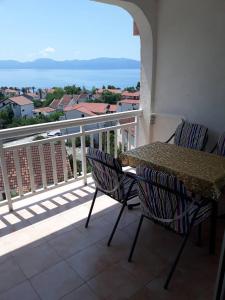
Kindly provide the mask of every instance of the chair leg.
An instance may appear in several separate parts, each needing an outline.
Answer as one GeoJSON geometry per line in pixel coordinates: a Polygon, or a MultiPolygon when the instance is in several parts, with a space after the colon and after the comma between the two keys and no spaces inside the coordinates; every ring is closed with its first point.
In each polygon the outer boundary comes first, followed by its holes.
{"type": "Polygon", "coordinates": [[[107,244],[107,246],[110,246],[111,242],[116,230],[118,225],[123,212],[126,205],[127,205],[126,201],[125,201],[122,206],[121,210],[120,211],[117,219],[111,234],[107,244]]]}
{"type": "Polygon", "coordinates": [[[141,216],[138,226],[134,240],[132,246],[131,250],[129,255],[128,262],[131,262],[132,260],[133,253],[136,245],[139,234],[141,227],[144,217],[144,215],[141,215],[141,216]]]}
{"type": "Polygon", "coordinates": [[[94,206],[98,191],[98,189],[96,188],[92,202],[88,216],[85,226],[86,229],[88,226],[92,211],[94,206]]]}
{"type": "Polygon", "coordinates": [[[183,240],[183,241],[179,250],[172,266],[165,283],[164,285],[164,289],[168,289],[168,286],[175,270],[181,255],[183,251],[189,236],[189,235],[190,234],[186,235],[184,239],[183,240]]]}

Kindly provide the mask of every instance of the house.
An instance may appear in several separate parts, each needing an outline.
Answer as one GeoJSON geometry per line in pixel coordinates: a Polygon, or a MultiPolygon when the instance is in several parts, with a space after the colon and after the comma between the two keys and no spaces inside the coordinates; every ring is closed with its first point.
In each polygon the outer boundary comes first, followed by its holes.
{"type": "Polygon", "coordinates": [[[129,99],[136,100],[140,100],[140,91],[132,92],[127,91],[123,91],[121,95],[122,95],[122,99],[129,99]]]}
{"type": "Polygon", "coordinates": [[[73,98],[70,104],[71,105],[78,104],[84,102],[86,102],[89,98],[90,100],[90,94],[84,93],[80,93],[82,94],[74,95],[73,94],[73,98]]]}
{"type": "Polygon", "coordinates": [[[125,99],[120,101],[119,100],[117,107],[117,111],[120,112],[132,110],[136,110],[139,109],[140,101],[138,100],[129,99],[125,99]]]}
{"type": "Polygon", "coordinates": [[[0,110],[4,109],[7,107],[11,107],[13,111],[15,117],[19,118],[24,117],[33,117],[34,103],[24,96],[17,96],[15,97],[11,97],[0,102],[0,110]]]}
{"type": "Polygon", "coordinates": [[[19,96],[20,94],[19,90],[15,89],[7,88],[2,90],[3,94],[7,97],[10,97],[19,96]]]}
{"type": "Polygon", "coordinates": [[[92,95],[92,98],[95,99],[99,99],[102,95],[103,93],[108,91],[109,92],[113,94],[121,94],[122,92],[122,90],[120,89],[97,89],[95,93],[95,94],[92,95]]]}
{"type": "MultiPolygon", "coordinates": [[[[117,106],[115,105],[106,104],[102,103],[83,103],[75,105],[71,106],[68,106],[64,108],[64,116],[62,119],[68,120],[71,119],[75,119],[105,114],[106,113],[115,113],[117,109],[117,106]]],[[[85,130],[90,130],[99,128],[100,126],[99,124],[95,124],[93,125],[89,125],[85,126],[85,130]]],[[[69,128],[66,133],[71,133],[78,132],[80,128],[69,128]]]]}
{"type": "Polygon", "coordinates": [[[55,109],[54,109],[50,107],[39,107],[41,108],[37,108],[33,110],[34,117],[35,116],[41,115],[45,116],[48,116],[52,114],[54,111],[55,113],[55,109]]]}
{"type": "Polygon", "coordinates": [[[58,106],[59,104],[61,99],[55,99],[50,103],[49,107],[56,110],[57,108],[58,110],[58,106]]]}
{"type": "Polygon", "coordinates": [[[73,102],[73,97],[74,96],[65,94],[61,99],[55,99],[51,102],[50,107],[57,110],[62,111],[63,111],[65,107],[71,105],[76,104],[74,103],[73,102]]]}
{"type": "Polygon", "coordinates": [[[29,93],[24,94],[24,96],[31,100],[40,100],[40,95],[37,91],[37,93],[27,92],[29,93]]]}

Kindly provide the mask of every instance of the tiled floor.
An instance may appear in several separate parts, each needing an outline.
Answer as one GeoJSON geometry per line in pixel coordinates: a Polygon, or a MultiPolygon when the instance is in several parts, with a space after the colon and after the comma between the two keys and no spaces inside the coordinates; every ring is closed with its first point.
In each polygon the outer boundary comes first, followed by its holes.
{"type": "MultiPolygon", "coordinates": [[[[137,300],[148,299],[211,300],[213,292],[218,264],[218,256],[209,256],[207,243],[208,239],[207,223],[204,227],[204,239],[202,248],[195,246],[195,233],[194,231],[177,268],[168,291],[164,291],[162,285],[178,246],[181,241],[180,237],[166,231],[161,228],[146,221],[143,226],[134,256],[134,263],[128,263],[127,259],[138,220],[140,212],[139,208],[130,211],[126,210],[122,219],[111,246],[107,248],[106,244],[120,206],[116,202],[105,196],[98,196],[89,228],[85,230],[84,225],[94,191],[94,186],[90,179],[88,186],[83,186],[81,181],[26,199],[14,203],[14,212],[9,214],[6,207],[0,207],[0,300],[20,299],[24,300],[49,299],[55,300],[59,299],[70,300],[82,299],[87,300],[97,300],[104,299],[109,300],[124,299],[137,300]]],[[[217,246],[217,254],[218,254],[225,223],[220,219],[217,246]]]]}

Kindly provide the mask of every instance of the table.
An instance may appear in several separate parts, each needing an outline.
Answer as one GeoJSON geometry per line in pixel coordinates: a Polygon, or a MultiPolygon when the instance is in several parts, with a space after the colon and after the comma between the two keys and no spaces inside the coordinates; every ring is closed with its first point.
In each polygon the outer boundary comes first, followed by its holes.
{"type": "Polygon", "coordinates": [[[139,165],[145,165],[157,170],[169,173],[175,176],[182,181],[188,190],[196,194],[199,194],[206,198],[218,201],[223,189],[225,186],[225,159],[224,157],[209,153],[190,149],[171,144],[158,142],[143,146],[120,154],[119,159],[123,166],[128,166],[135,167],[139,165]]]}
{"type": "Polygon", "coordinates": [[[175,176],[182,181],[188,190],[193,193],[201,196],[212,201],[213,211],[212,209],[210,239],[210,253],[215,253],[216,233],[216,229],[218,205],[218,200],[222,198],[221,196],[225,185],[225,158],[217,155],[204,152],[181,147],[176,145],[158,142],[147,145],[122,153],[119,158],[123,166],[128,166],[135,167],[139,165],[145,165],[157,170],[169,173],[175,176]]]}

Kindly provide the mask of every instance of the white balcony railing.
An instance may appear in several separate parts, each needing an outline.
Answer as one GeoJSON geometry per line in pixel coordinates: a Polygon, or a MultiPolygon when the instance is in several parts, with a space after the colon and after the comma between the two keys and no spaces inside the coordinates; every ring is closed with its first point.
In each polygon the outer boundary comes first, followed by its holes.
{"type": "Polygon", "coordinates": [[[9,210],[13,210],[13,201],[19,200],[26,197],[69,183],[75,180],[83,179],[86,184],[88,172],[89,172],[86,159],[86,148],[90,145],[112,154],[117,158],[119,152],[136,146],[136,133],[140,117],[142,116],[142,110],[135,111],[131,111],[77,119],[21,127],[2,130],[0,130],[0,158],[1,162],[0,179],[0,195],[1,199],[0,203],[8,203],[9,210]],[[49,137],[45,134],[51,130],[61,130],[62,136],[49,137]],[[39,140],[33,140],[34,135],[42,134],[47,138],[39,140]]]}

